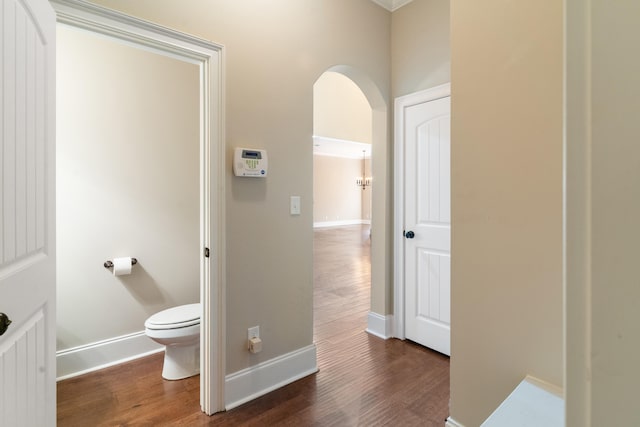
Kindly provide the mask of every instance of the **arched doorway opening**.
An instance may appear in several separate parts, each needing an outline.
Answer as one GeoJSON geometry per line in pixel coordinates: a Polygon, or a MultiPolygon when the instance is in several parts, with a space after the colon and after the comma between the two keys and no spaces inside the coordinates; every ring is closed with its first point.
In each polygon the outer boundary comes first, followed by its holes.
{"type": "MultiPolygon", "coordinates": [[[[353,67],[341,65],[328,69],[319,78],[314,86],[314,145],[326,146],[342,144],[343,149],[345,141],[366,144],[366,146],[351,145],[352,151],[360,153],[357,168],[358,173],[342,185],[360,193],[360,211],[363,216],[360,223],[366,225],[366,237],[370,238],[370,296],[368,310],[366,317],[366,329],[369,333],[385,338],[391,337],[392,297],[391,277],[392,267],[392,238],[391,214],[393,206],[385,202],[391,199],[391,187],[389,165],[391,146],[388,135],[388,114],[387,105],[379,89],[368,76],[353,67]],[[320,112],[316,101],[323,96],[315,91],[323,88],[327,76],[339,88],[333,87],[333,101],[327,103],[332,108],[330,112],[320,112]],[[339,132],[327,131],[333,127],[344,126],[339,132]],[[319,117],[322,113],[332,117],[319,117]],[[352,93],[347,89],[351,84],[352,93]],[[364,180],[364,191],[361,185],[364,180]],[[355,101],[350,98],[360,98],[355,101]]],[[[314,171],[314,225],[340,225],[346,222],[322,212],[322,206],[315,206],[318,201],[318,178],[314,171]]],[[[337,175],[334,168],[333,179],[337,175]]],[[[319,147],[314,147],[315,154],[319,147]]],[[[320,158],[314,154],[314,159],[320,158]]]]}

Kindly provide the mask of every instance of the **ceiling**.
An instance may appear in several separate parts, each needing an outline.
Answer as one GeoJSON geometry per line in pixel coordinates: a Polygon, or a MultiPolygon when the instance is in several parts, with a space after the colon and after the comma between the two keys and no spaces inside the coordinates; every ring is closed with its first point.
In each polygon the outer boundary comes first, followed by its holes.
{"type": "Polygon", "coordinates": [[[409,3],[414,0],[371,0],[375,3],[379,5],[392,12],[409,3]]]}

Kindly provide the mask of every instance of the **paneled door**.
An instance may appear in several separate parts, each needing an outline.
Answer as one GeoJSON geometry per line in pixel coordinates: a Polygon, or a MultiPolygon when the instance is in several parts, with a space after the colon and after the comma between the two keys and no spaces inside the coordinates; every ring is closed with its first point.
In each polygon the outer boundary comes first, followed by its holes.
{"type": "Polygon", "coordinates": [[[56,421],[55,308],[55,51],[55,32],[56,18],[52,8],[47,0],[3,0],[0,5],[0,18],[2,29],[2,61],[0,67],[2,78],[0,109],[2,144],[0,152],[0,241],[0,347],[0,426],[54,426],[56,421]]]}
{"type": "Polygon", "coordinates": [[[408,106],[404,110],[404,190],[404,277],[405,337],[411,340],[445,354],[450,355],[450,281],[451,259],[450,244],[451,240],[450,189],[450,95],[408,106]]]}

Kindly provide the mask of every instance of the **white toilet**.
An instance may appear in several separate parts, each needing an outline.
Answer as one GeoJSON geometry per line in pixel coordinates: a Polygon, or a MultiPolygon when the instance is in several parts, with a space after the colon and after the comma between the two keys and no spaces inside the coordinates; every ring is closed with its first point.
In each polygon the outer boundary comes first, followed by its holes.
{"type": "Polygon", "coordinates": [[[200,374],[200,324],[201,306],[199,302],[170,308],[157,313],[148,318],[145,323],[145,334],[155,341],[166,346],[162,377],[168,380],[177,380],[200,374]]]}

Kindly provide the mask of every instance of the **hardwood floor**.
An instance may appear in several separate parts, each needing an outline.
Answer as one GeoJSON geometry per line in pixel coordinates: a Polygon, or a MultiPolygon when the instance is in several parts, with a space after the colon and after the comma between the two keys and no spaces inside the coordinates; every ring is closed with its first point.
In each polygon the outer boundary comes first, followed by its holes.
{"type": "Polygon", "coordinates": [[[199,411],[199,377],[178,381],[166,381],[161,379],[162,353],[67,380],[58,383],[58,426],[97,426],[172,425],[193,426],[204,425],[229,426],[443,426],[448,413],[449,387],[449,358],[408,341],[385,340],[369,335],[364,331],[370,302],[370,270],[368,229],[358,226],[316,230],[314,246],[314,339],[318,347],[319,372],[232,410],[209,417],[199,411]]]}

